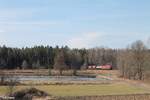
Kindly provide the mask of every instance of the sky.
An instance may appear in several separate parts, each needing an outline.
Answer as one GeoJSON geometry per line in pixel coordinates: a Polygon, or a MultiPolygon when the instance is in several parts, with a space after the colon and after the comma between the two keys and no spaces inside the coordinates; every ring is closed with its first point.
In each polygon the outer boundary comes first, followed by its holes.
{"type": "Polygon", "coordinates": [[[55,46],[57,45],[62,46],[67,45],[71,48],[85,48],[100,47],[121,48],[125,48],[129,44],[137,40],[142,40],[148,44],[147,40],[150,40],[150,0],[0,0],[0,46],[5,45],[11,47],[24,47],[28,46],[31,47],[37,45],[45,45],[55,46]]]}

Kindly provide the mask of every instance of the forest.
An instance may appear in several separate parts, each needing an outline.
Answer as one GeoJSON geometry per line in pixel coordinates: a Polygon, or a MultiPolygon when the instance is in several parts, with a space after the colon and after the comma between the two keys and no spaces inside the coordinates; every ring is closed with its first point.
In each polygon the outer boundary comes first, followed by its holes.
{"type": "Polygon", "coordinates": [[[99,65],[109,63],[113,65],[114,66],[116,66],[116,58],[117,50],[105,48],[101,48],[83,49],[70,49],[70,48],[66,46],[61,48],[57,46],[53,48],[54,47],[46,46],[37,46],[30,48],[12,48],[4,46],[2,47],[0,47],[0,68],[3,69],[17,69],[15,68],[24,69],[28,69],[47,68],[54,68],[54,65],[57,60],[62,59],[68,69],[73,69],[73,68],[77,69],[81,69],[82,68],[86,69],[86,66],[91,65],[99,65]],[[60,56],[62,57],[59,57],[60,56]]]}
{"type": "Polygon", "coordinates": [[[66,46],[62,47],[56,46],[57,47],[45,46],[36,46],[29,48],[28,47],[22,48],[12,48],[4,46],[0,47],[0,68],[3,69],[63,69],[61,70],[70,69],[86,69],[90,65],[98,65],[111,64],[113,67],[113,69],[119,69],[121,73],[122,76],[125,77],[132,79],[138,79],[142,80],[144,76],[143,72],[149,70],[150,62],[149,64],[150,58],[150,51],[142,41],[138,40],[133,43],[126,48],[124,49],[114,49],[101,47],[86,49],[70,49],[70,48],[66,46]]]}

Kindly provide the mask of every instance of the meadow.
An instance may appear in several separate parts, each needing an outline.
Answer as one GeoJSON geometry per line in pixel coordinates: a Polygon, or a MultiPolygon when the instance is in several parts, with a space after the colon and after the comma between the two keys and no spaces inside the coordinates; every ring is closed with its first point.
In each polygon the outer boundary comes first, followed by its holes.
{"type": "MultiPolygon", "coordinates": [[[[17,86],[15,87],[15,91],[18,91],[24,89],[33,87],[46,92],[49,94],[53,95],[54,96],[62,96],[60,97],[69,96],[92,96],[109,95],[117,95],[121,94],[119,95],[132,94],[137,94],[150,93],[150,91],[145,88],[141,87],[138,87],[123,83],[117,83],[115,84],[107,84],[91,85],[45,85],[33,86],[35,85],[31,86],[17,86]]],[[[6,86],[0,86],[0,94],[3,95],[7,94],[8,91],[8,87],[6,86]]]]}

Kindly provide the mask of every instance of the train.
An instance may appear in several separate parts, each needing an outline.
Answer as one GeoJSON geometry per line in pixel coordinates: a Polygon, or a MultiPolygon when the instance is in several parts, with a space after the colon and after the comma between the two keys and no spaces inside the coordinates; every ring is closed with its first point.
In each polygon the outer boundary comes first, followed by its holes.
{"type": "Polygon", "coordinates": [[[88,69],[97,70],[112,70],[112,65],[108,64],[104,64],[106,65],[92,65],[88,66],[88,69]]]}

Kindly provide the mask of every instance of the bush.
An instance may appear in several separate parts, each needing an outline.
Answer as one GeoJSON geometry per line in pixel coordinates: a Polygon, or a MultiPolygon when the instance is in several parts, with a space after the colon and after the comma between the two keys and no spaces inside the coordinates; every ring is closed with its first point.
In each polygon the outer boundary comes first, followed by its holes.
{"type": "Polygon", "coordinates": [[[15,100],[33,100],[31,99],[35,96],[40,97],[45,97],[50,95],[48,94],[43,91],[39,90],[35,88],[29,88],[31,89],[27,89],[16,92],[11,95],[9,95],[15,97],[15,100]]]}

